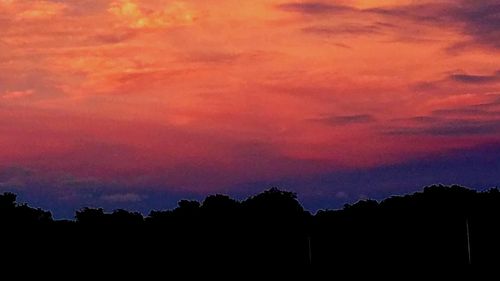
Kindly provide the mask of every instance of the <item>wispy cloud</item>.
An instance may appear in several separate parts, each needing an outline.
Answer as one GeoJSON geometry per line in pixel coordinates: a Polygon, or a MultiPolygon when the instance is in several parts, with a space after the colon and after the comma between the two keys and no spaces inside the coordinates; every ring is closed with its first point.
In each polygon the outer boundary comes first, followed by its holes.
{"type": "Polygon", "coordinates": [[[195,13],[187,7],[186,3],[180,2],[173,2],[169,3],[155,11],[142,8],[140,1],[128,0],[119,0],[111,3],[108,11],[117,17],[130,27],[139,29],[142,28],[162,28],[174,25],[179,25],[192,23],[195,19],[195,13]]]}
{"type": "Polygon", "coordinates": [[[110,194],[102,195],[100,198],[101,200],[106,201],[112,203],[133,203],[142,201],[148,197],[146,197],[142,195],[134,193],[118,193],[114,194],[110,194]]]}
{"type": "Polygon", "coordinates": [[[331,116],[319,118],[311,119],[312,120],[317,122],[321,122],[329,125],[342,126],[351,125],[362,124],[371,123],[376,121],[376,118],[374,116],[367,114],[361,114],[357,115],[351,115],[335,116],[331,116]]]}
{"type": "Polygon", "coordinates": [[[279,9],[286,11],[299,13],[307,15],[313,15],[332,14],[343,13],[348,12],[356,10],[352,7],[341,5],[337,5],[324,2],[294,2],[292,3],[287,3],[278,5],[279,9]]]}
{"type": "Polygon", "coordinates": [[[30,3],[21,3],[24,1],[9,1],[13,4],[10,5],[15,5],[14,9],[16,10],[15,19],[17,21],[32,21],[47,20],[62,14],[67,7],[64,3],[60,2],[48,1],[34,1],[30,3]]]}
{"type": "Polygon", "coordinates": [[[476,75],[461,73],[457,74],[453,74],[449,76],[449,79],[453,81],[464,83],[472,84],[476,84],[491,83],[500,82],[500,71],[498,71],[491,75],[476,75]]]}
{"type": "Polygon", "coordinates": [[[352,36],[361,35],[380,34],[383,32],[379,26],[375,25],[364,25],[344,24],[346,25],[332,26],[314,26],[308,27],[301,29],[306,33],[310,33],[318,35],[329,36],[345,35],[352,36]]]}
{"type": "Polygon", "coordinates": [[[17,190],[21,190],[25,188],[31,181],[33,177],[34,172],[30,169],[24,167],[16,166],[12,166],[8,167],[0,167],[0,191],[17,190]]]}
{"type": "Polygon", "coordinates": [[[8,91],[2,94],[0,94],[0,97],[6,100],[15,100],[24,98],[32,96],[34,94],[34,90],[29,89],[31,90],[13,91],[8,91]]]}
{"type": "Polygon", "coordinates": [[[475,105],[471,106],[458,108],[446,109],[433,110],[432,114],[438,116],[458,116],[462,117],[466,116],[470,117],[489,116],[493,117],[496,116],[500,116],[500,111],[489,111],[485,110],[479,106],[473,106],[475,105]]]}
{"type": "Polygon", "coordinates": [[[496,48],[500,48],[499,32],[500,28],[500,22],[497,20],[500,15],[500,4],[494,0],[485,0],[475,1],[460,0],[456,1],[432,1],[422,4],[414,4],[392,8],[375,8],[366,11],[386,16],[417,22],[420,24],[429,24],[433,25],[438,24],[457,30],[468,36],[470,39],[464,39],[456,44],[465,45],[473,45],[486,46],[496,48]]]}
{"type": "Polygon", "coordinates": [[[418,136],[441,137],[464,137],[479,136],[498,135],[500,132],[500,120],[487,120],[483,121],[461,120],[446,120],[428,127],[411,127],[391,129],[386,131],[385,134],[395,136],[418,136]]]}

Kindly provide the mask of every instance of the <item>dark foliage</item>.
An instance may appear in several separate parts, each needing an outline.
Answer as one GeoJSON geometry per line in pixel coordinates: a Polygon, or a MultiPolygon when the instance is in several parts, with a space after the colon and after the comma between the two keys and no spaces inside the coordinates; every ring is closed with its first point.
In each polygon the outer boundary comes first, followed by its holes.
{"type": "Polygon", "coordinates": [[[38,209],[31,208],[24,204],[20,204],[16,203],[17,196],[12,193],[5,193],[2,195],[0,195],[0,223],[4,225],[13,224],[44,224],[48,223],[52,221],[52,217],[51,213],[38,209]]]}
{"type": "Polygon", "coordinates": [[[145,218],[140,214],[120,209],[108,214],[102,209],[85,208],[76,212],[75,221],[53,221],[50,213],[16,203],[16,195],[8,192],[0,196],[0,221],[2,227],[3,254],[34,253],[39,256],[48,253],[54,254],[61,265],[83,260],[97,267],[112,261],[120,265],[120,271],[136,268],[160,269],[176,265],[213,265],[221,268],[284,265],[294,269],[307,268],[358,266],[420,266],[443,265],[466,266],[470,264],[500,264],[500,191],[496,189],[480,192],[462,187],[435,185],[411,195],[391,197],[383,201],[363,200],[339,210],[322,210],[313,216],[302,208],[295,194],[274,188],[240,202],[223,195],[208,196],[203,202],[181,200],[176,209],[165,211],[153,211],[145,218]],[[82,257],[93,256],[90,260],[82,257]]]}

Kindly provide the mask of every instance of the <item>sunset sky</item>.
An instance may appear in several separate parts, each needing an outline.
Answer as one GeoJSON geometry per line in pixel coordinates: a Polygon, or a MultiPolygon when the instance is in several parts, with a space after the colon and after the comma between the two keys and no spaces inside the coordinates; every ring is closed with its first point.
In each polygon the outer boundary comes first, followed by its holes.
{"type": "Polygon", "coordinates": [[[378,0],[301,1],[285,0],[201,0],[181,1],[159,0],[0,0],[0,191],[15,191],[25,202],[53,210],[56,216],[70,217],[73,210],[82,206],[104,206],[110,210],[120,207],[144,211],[154,208],[172,208],[180,197],[200,199],[208,194],[223,193],[242,198],[274,185],[297,192],[307,209],[335,208],[368,196],[376,198],[418,190],[424,185],[435,183],[457,183],[479,188],[491,187],[500,184],[500,2],[496,0],[378,0]]]}

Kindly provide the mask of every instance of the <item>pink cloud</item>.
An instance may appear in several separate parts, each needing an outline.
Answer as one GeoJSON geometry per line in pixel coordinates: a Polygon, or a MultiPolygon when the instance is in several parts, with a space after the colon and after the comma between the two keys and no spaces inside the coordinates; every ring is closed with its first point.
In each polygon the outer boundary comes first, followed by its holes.
{"type": "Polygon", "coordinates": [[[33,90],[25,90],[23,91],[8,91],[1,94],[0,95],[1,98],[7,100],[16,100],[26,98],[31,96],[36,92],[33,90]]]}

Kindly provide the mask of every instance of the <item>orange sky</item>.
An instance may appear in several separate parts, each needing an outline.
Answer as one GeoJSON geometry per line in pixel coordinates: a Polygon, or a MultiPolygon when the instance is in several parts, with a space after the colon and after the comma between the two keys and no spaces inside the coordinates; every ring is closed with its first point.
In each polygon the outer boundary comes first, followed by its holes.
{"type": "Polygon", "coordinates": [[[0,0],[0,167],[21,166],[51,174],[62,173],[77,177],[130,183],[155,182],[185,190],[217,190],[253,180],[268,181],[297,174],[312,175],[343,169],[357,169],[401,162],[454,149],[494,142],[500,140],[500,40],[494,41],[494,27],[500,27],[497,19],[487,23],[485,6],[495,1],[380,1],[206,0],[179,1],[97,0],[62,1],[0,0]]]}

